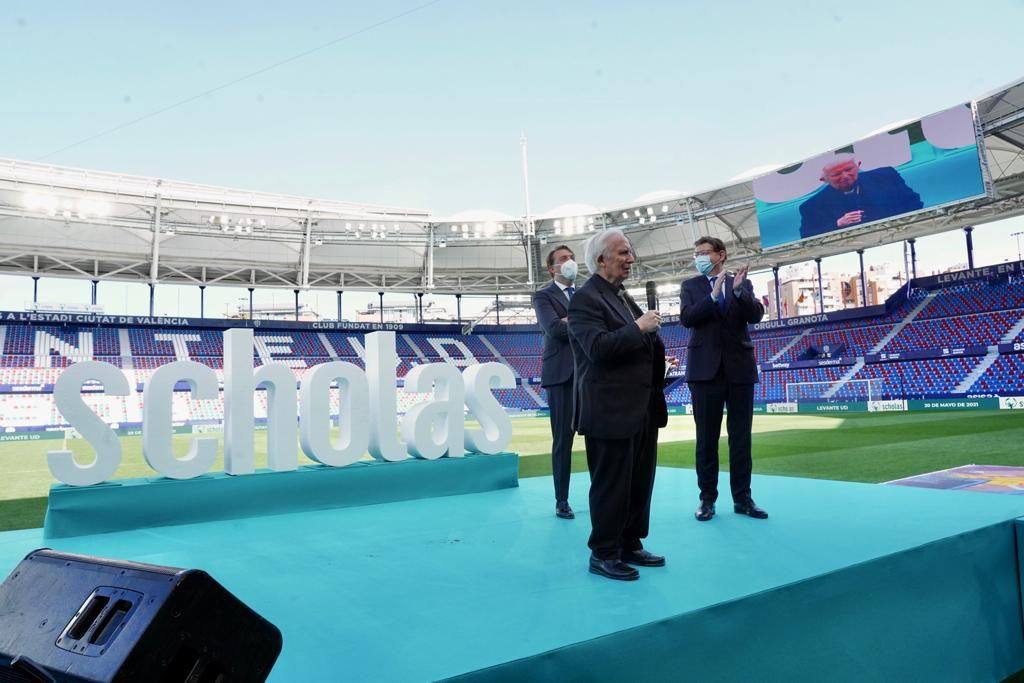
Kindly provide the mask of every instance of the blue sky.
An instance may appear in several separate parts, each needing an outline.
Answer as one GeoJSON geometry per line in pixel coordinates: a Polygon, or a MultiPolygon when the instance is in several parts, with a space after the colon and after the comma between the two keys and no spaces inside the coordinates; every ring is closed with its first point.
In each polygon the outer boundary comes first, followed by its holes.
{"type": "MultiPolygon", "coordinates": [[[[696,190],[714,186],[755,165],[793,161],[860,137],[884,124],[937,111],[1024,76],[1024,47],[1015,28],[1024,24],[1024,3],[990,0],[983,10],[963,2],[514,2],[441,0],[375,28],[366,28],[424,4],[424,0],[380,0],[374,3],[15,2],[0,7],[0,67],[4,74],[0,127],[0,156],[286,193],[430,208],[440,215],[474,207],[522,213],[519,135],[529,135],[532,198],[535,211],[574,201],[611,206],[656,189],[696,190]],[[52,155],[59,149],[337,39],[335,44],[105,136],[52,155]]],[[[979,230],[979,252],[992,242],[992,258],[1005,253],[1007,235],[1021,226],[979,230]]],[[[957,256],[954,240],[937,240],[932,255],[957,256]]]]}

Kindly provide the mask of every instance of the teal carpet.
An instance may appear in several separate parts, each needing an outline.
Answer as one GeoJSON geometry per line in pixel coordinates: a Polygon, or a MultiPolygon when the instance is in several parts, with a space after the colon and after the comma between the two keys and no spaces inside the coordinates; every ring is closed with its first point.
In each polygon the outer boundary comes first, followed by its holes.
{"type": "Polygon", "coordinates": [[[626,677],[630,680],[995,680],[1024,667],[1024,649],[1013,520],[1024,514],[1022,497],[773,477],[754,477],[754,496],[772,517],[764,522],[734,515],[726,495],[713,522],[700,524],[691,517],[698,498],[692,470],[660,469],[657,476],[648,549],[667,556],[668,567],[642,570],[639,582],[619,583],[587,573],[587,474],[573,476],[570,500],[578,515],[573,522],[554,517],[551,478],[522,479],[520,487],[472,494],[44,540],[41,529],[0,533],[0,576],[4,576],[31,550],[42,547],[170,566],[202,568],[281,629],[285,644],[271,681],[429,681],[462,674],[482,680],[583,680],[626,677]]]}

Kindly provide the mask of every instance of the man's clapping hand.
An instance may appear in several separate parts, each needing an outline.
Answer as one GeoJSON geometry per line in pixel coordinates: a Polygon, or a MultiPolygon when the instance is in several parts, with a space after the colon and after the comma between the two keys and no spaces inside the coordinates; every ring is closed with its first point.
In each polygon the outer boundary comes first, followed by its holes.
{"type": "Polygon", "coordinates": [[[746,278],[749,269],[749,265],[742,265],[736,272],[733,277],[733,288],[736,293],[742,293],[742,286],[746,278]]]}
{"type": "Polygon", "coordinates": [[[635,321],[638,326],[643,332],[648,333],[657,332],[661,324],[661,314],[656,310],[649,310],[635,321]]]}
{"type": "Polygon", "coordinates": [[[721,297],[724,286],[725,280],[726,279],[724,273],[715,278],[715,280],[711,294],[712,298],[716,300],[716,301],[721,297]]]}

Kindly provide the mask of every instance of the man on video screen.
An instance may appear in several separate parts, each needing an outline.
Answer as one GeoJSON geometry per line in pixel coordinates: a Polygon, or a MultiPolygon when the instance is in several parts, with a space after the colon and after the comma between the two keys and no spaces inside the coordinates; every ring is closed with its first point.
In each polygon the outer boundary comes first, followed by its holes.
{"type": "Polygon", "coordinates": [[[827,184],[800,205],[801,220],[800,235],[805,238],[874,221],[923,208],[920,196],[910,188],[893,167],[881,167],[860,173],[860,162],[851,154],[841,154],[836,156],[823,167],[821,181],[827,184]]]}

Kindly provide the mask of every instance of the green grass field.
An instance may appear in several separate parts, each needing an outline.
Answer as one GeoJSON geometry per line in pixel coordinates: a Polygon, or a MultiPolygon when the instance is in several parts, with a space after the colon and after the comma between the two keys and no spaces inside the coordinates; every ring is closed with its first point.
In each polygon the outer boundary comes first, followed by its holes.
{"type": "MultiPolygon", "coordinates": [[[[758,415],[754,421],[754,473],[867,482],[880,482],[966,464],[1024,465],[1024,411],[966,411],[960,412],[881,413],[838,416],[796,415],[758,415]]],[[[49,486],[54,482],[46,463],[45,451],[62,447],[59,441],[0,443],[0,470],[4,477],[0,492],[0,530],[40,527],[42,522],[49,486]]],[[[511,449],[521,453],[520,474],[524,477],[550,475],[550,437],[547,418],[514,419],[511,449]]],[[[673,416],[660,436],[659,465],[693,468],[694,429],[691,416],[673,416]]],[[[123,463],[116,476],[120,478],[153,476],[141,455],[141,437],[123,437],[123,463]]],[[[586,471],[582,439],[577,437],[573,458],[573,471],[586,471]]],[[[90,447],[83,441],[71,441],[70,449],[87,459],[90,447]]],[[[256,434],[257,460],[265,459],[265,431],[256,434]]],[[[184,455],[190,435],[175,436],[176,451],[184,455]]],[[[727,444],[723,437],[721,448],[723,469],[727,468],[727,444]]],[[[222,470],[220,455],[214,471],[222,470]]]]}

